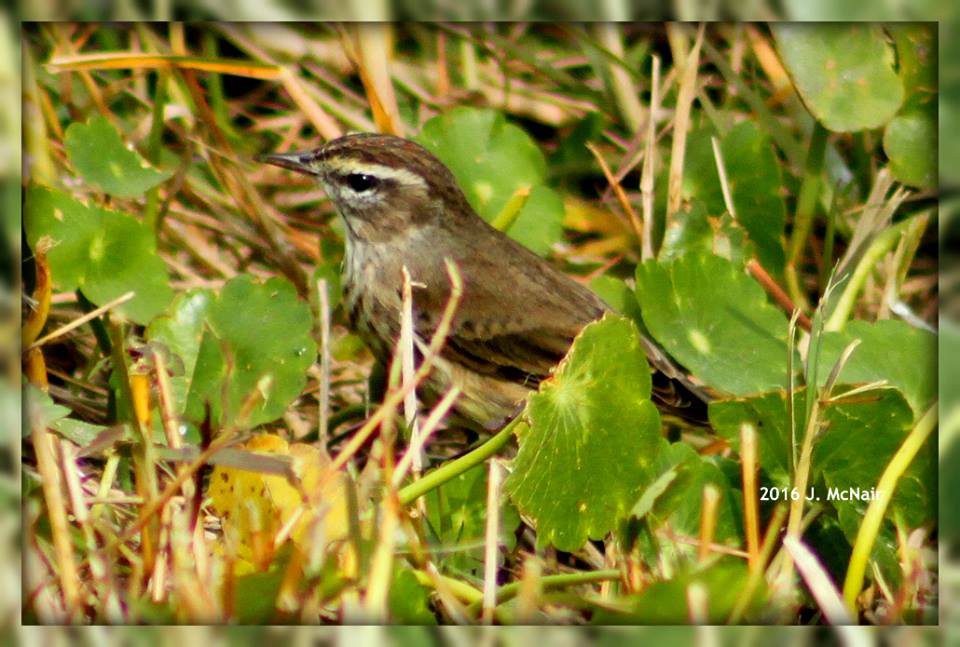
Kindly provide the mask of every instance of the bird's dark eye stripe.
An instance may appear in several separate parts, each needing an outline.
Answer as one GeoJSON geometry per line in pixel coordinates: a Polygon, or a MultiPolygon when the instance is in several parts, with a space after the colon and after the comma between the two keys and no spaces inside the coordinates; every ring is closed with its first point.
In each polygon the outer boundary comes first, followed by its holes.
{"type": "Polygon", "coordinates": [[[370,190],[378,185],[379,179],[373,175],[361,173],[350,173],[343,176],[343,180],[354,192],[361,193],[370,190]]]}

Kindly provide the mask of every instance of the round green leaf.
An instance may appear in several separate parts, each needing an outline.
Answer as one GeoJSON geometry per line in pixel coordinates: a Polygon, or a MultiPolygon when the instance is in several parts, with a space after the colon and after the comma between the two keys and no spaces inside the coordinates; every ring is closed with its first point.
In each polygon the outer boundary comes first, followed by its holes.
{"type": "Polygon", "coordinates": [[[155,169],[139,154],[125,145],[118,131],[106,118],[98,115],[91,118],[86,124],[73,122],[65,131],[65,143],[68,156],[74,167],[84,179],[110,195],[129,198],[142,196],[148,190],[169,178],[173,173],[155,169]]]}
{"type": "Polygon", "coordinates": [[[216,296],[210,289],[192,289],[178,294],[164,313],[153,320],[146,330],[145,336],[148,341],[160,343],[178,358],[182,364],[183,372],[176,372],[169,378],[177,413],[182,414],[186,408],[191,384],[205,330],[205,317],[210,304],[216,296]]]}
{"type": "Polygon", "coordinates": [[[592,279],[589,284],[590,289],[617,312],[627,316],[639,325],[643,325],[637,300],[633,288],[623,280],[606,274],[599,274],[592,279]]]}
{"type": "Polygon", "coordinates": [[[937,394],[937,336],[931,332],[919,329],[899,320],[886,320],[873,323],[862,321],[850,321],[841,332],[827,332],[822,336],[820,364],[828,369],[817,372],[824,384],[832,367],[848,344],[856,338],[861,341],[844,366],[838,378],[843,383],[866,383],[884,380],[901,391],[909,402],[917,419],[922,416],[937,394]]]}
{"type": "Polygon", "coordinates": [[[534,252],[542,256],[549,252],[553,244],[562,238],[563,234],[562,226],[564,211],[563,201],[559,194],[545,186],[540,185],[533,188],[513,223],[506,230],[507,234],[534,252]]]}
{"type": "Polygon", "coordinates": [[[907,95],[909,105],[921,105],[935,99],[938,89],[937,36],[935,23],[898,23],[884,26],[893,38],[896,46],[899,72],[907,95]]]}
{"type": "MultiPolygon", "coordinates": [[[[772,273],[782,272],[785,260],[782,240],[786,216],[782,193],[782,174],[770,141],[753,121],[743,121],[720,140],[720,150],[736,217],[735,223],[748,233],[762,265],[772,273]]],[[[710,216],[730,216],[724,198],[710,131],[698,130],[689,137],[682,192],[686,198],[697,198],[710,216]]],[[[709,241],[715,253],[727,257],[742,256],[744,244],[742,232],[732,232],[733,227],[712,228],[695,214],[685,225],[694,225],[691,232],[676,231],[675,215],[665,235],[664,247],[671,247],[664,253],[668,257],[678,255],[684,243],[703,244],[709,241]]],[[[696,201],[690,211],[698,209],[696,201]]]]}
{"type": "Polygon", "coordinates": [[[156,254],[153,234],[137,220],[127,214],[81,203],[66,193],[45,187],[34,186],[29,189],[26,201],[24,225],[29,245],[35,249],[41,238],[47,238],[54,244],[47,254],[54,284],[61,290],[73,290],[79,288],[90,301],[97,305],[103,305],[132,290],[137,296],[113,310],[137,323],[145,324],[164,309],[172,298],[164,263],[156,254]]]}
{"type": "MultiPolygon", "coordinates": [[[[675,213],[671,218],[658,255],[659,261],[667,261],[691,252],[712,253],[729,260],[739,267],[743,267],[753,255],[756,247],[748,238],[747,233],[727,213],[717,217],[709,217],[701,200],[692,200],[687,210],[675,213]]],[[[783,255],[782,247],[778,242],[776,247],[782,267],[783,255]]]]}
{"type": "Polygon", "coordinates": [[[925,111],[915,111],[910,113],[898,115],[885,128],[883,140],[884,151],[890,160],[890,167],[896,178],[905,184],[922,188],[934,187],[937,183],[937,164],[938,154],[937,127],[932,114],[925,111]]]}
{"type": "Polygon", "coordinates": [[[750,238],[756,245],[760,263],[771,272],[781,272],[785,261],[782,239],[786,217],[782,192],[781,166],[775,155],[769,140],[753,121],[745,121],[733,128],[721,141],[721,151],[736,214],[736,220],[749,234],[750,238]]]}
{"type": "Polygon", "coordinates": [[[233,598],[231,602],[232,616],[237,623],[244,624],[267,624],[275,621],[277,614],[277,599],[284,581],[285,569],[282,564],[277,560],[264,571],[248,573],[236,577],[232,587],[233,598]]]}
{"type": "MultiPolygon", "coordinates": [[[[874,486],[893,454],[900,446],[913,419],[909,406],[900,392],[892,388],[878,388],[848,402],[841,400],[822,408],[820,415],[824,424],[817,436],[813,457],[814,471],[829,485],[870,488],[874,486]]],[[[717,433],[730,441],[734,447],[739,447],[740,425],[750,422],[758,432],[761,467],[777,486],[789,486],[791,434],[785,392],[779,391],[746,398],[711,402],[709,406],[710,421],[717,433]]],[[[796,443],[800,443],[805,425],[803,405],[804,398],[802,389],[794,394],[794,411],[797,432],[796,443]]],[[[819,492],[825,498],[827,493],[819,492]]]]}
{"type": "Polygon", "coordinates": [[[505,487],[518,509],[536,522],[539,546],[550,544],[561,550],[577,550],[590,538],[600,539],[613,529],[617,522],[627,517],[640,492],[652,481],[654,463],[667,444],[660,434],[659,414],[650,399],[651,385],[650,371],[635,325],[621,316],[610,314],[584,328],[552,378],[542,382],[539,391],[531,397],[526,411],[531,427],[520,436],[520,449],[505,487]]]}
{"type": "MultiPolygon", "coordinates": [[[[721,494],[716,513],[715,540],[735,546],[742,542],[737,517],[734,510],[733,495],[728,480],[716,463],[714,458],[700,455],[690,445],[683,442],[677,442],[669,445],[668,450],[662,453],[656,467],[657,481],[668,481],[662,492],[654,491],[650,497],[645,491],[638,503],[646,497],[653,500],[646,515],[651,528],[663,527],[682,535],[694,536],[698,533],[702,519],[703,489],[708,484],[713,485],[721,494]]],[[[635,505],[632,511],[637,517],[642,510],[635,505]]],[[[697,547],[690,546],[692,557],[697,547]]]]}
{"type": "Polygon", "coordinates": [[[784,387],[787,382],[787,320],[782,312],[768,303],[765,293],[756,282],[726,259],[706,253],[689,253],[668,263],[649,261],[637,268],[637,294],[644,322],[651,335],[676,359],[704,383],[720,391],[739,395],[784,387]]]}
{"type": "Polygon", "coordinates": [[[205,402],[209,402],[214,419],[226,421],[234,419],[248,399],[252,397],[259,399],[244,425],[251,427],[278,419],[294,399],[299,396],[306,382],[306,371],[316,358],[316,345],[311,336],[312,318],[308,305],[297,298],[295,287],[285,279],[275,278],[258,285],[251,276],[241,275],[229,281],[223,288],[218,298],[209,305],[206,316],[207,330],[200,344],[187,403],[187,415],[193,422],[203,418],[205,402]],[[228,380],[225,403],[223,399],[223,382],[228,380]]]}
{"type": "Polygon", "coordinates": [[[860,24],[783,24],[772,26],[783,61],[808,109],[828,129],[835,132],[852,132],[883,126],[896,114],[904,98],[903,84],[894,67],[894,55],[879,26],[860,24]]]}
{"type": "MultiPolygon", "coordinates": [[[[739,451],[741,424],[751,423],[757,433],[760,465],[766,477],[777,487],[789,486],[791,482],[792,447],[791,424],[787,411],[785,390],[729,400],[716,400],[708,404],[709,421],[716,434],[726,439],[739,451]]],[[[803,426],[803,398],[794,394],[797,436],[796,443],[800,442],[803,426]]]]}
{"type": "Polygon", "coordinates": [[[161,342],[171,351],[177,355],[183,363],[184,373],[188,375],[192,374],[195,366],[204,330],[204,319],[210,304],[215,298],[213,292],[207,289],[192,289],[178,294],[164,314],[153,320],[146,330],[145,336],[148,340],[161,342]]]}
{"type": "Polygon", "coordinates": [[[559,196],[545,186],[546,161],[535,142],[520,128],[507,122],[501,114],[493,110],[461,107],[429,120],[415,139],[431,151],[451,169],[470,203],[480,216],[489,222],[494,220],[518,191],[531,191],[525,204],[506,233],[538,253],[544,254],[553,243],[560,239],[562,232],[563,203],[559,196]]]}

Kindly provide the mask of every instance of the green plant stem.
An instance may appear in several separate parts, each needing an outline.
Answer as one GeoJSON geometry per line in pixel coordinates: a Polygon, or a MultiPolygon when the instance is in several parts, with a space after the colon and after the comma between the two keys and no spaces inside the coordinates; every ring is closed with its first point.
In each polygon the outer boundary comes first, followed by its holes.
{"type": "Polygon", "coordinates": [[[825,324],[825,331],[837,331],[841,330],[852,313],[858,294],[881,257],[892,249],[899,239],[904,230],[913,222],[911,218],[888,228],[875,238],[860,260],[825,324]]]}
{"type": "Polygon", "coordinates": [[[727,622],[728,626],[739,624],[744,614],[747,610],[763,578],[765,565],[769,562],[771,555],[779,537],[779,532],[787,513],[787,507],[779,504],[774,510],[769,522],[760,551],[760,557],[758,561],[761,567],[750,571],[746,582],[732,610],[727,622]]]}
{"type": "Polygon", "coordinates": [[[516,191],[508,200],[504,206],[491,222],[491,226],[505,233],[515,223],[527,201],[530,194],[530,190],[527,186],[516,191]]]}
{"type": "Polygon", "coordinates": [[[797,204],[788,250],[785,277],[788,290],[792,299],[801,307],[807,307],[807,300],[800,286],[796,268],[807,242],[812,225],[816,206],[819,196],[828,132],[819,122],[815,122],[810,138],[801,187],[798,195],[797,204]]]}
{"type": "Polygon", "coordinates": [[[493,455],[509,442],[518,424],[524,424],[518,415],[501,430],[483,444],[472,451],[456,459],[445,464],[406,486],[399,491],[398,495],[401,505],[407,505],[427,493],[484,461],[493,455]]]}
{"type": "MultiPolygon", "coordinates": [[[[811,406],[807,413],[805,431],[799,456],[793,476],[793,489],[799,492],[800,496],[790,502],[786,532],[786,537],[792,537],[799,541],[802,533],[803,508],[812,465],[813,444],[819,427],[819,400],[814,398],[811,406]]],[[[793,560],[787,556],[780,571],[778,578],[781,586],[785,586],[793,577],[793,560]]],[[[807,383],[808,394],[817,390],[815,383],[807,383]]]]}
{"type": "MultiPolygon", "coordinates": [[[[601,570],[573,573],[568,573],[539,577],[539,585],[544,590],[620,579],[622,572],[618,569],[601,570]]],[[[499,605],[515,597],[518,593],[522,585],[522,581],[514,581],[498,589],[495,602],[499,605]]],[[[468,611],[478,612],[482,599],[470,603],[468,611]]]]}
{"type": "MultiPolygon", "coordinates": [[[[155,468],[156,462],[150,430],[138,420],[130,378],[130,367],[124,340],[124,324],[109,318],[107,325],[112,346],[111,359],[120,384],[118,404],[126,404],[118,407],[133,431],[135,441],[131,454],[133,459],[135,486],[138,495],[143,498],[144,506],[148,506],[157,501],[159,490],[155,468]]],[[[160,516],[155,514],[149,517],[143,528],[140,539],[141,543],[141,552],[144,562],[145,574],[148,578],[154,567],[153,560],[158,545],[160,530],[160,516]]]]}
{"type": "Polygon", "coordinates": [[[819,283],[821,290],[825,289],[833,267],[833,256],[836,232],[836,197],[839,191],[836,187],[833,192],[833,198],[832,203],[826,214],[826,229],[824,238],[820,270],[819,275],[819,283]]]}
{"type": "MultiPolygon", "coordinates": [[[[436,575],[443,582],[453,595],[472,604],[482,604],[482,592],[459,579],[454,578],[442,575],[436,575]]],[[[421,585],[431,588],[435,587],[434,581],[430,574],[425,571],[417,569],[412,572],[421,585]]]]}
{"type": "MultiPolygon", "coordinates": [[[[106,355],[112,355],[112,345],[109,334],[100,316],[94,319],[91,319],[88,323],[92,330],[97,341],[99,349],[106,355]]],[[[85,297],[79,289],[74,292],[78,299],[78,303],[85,314],[90,312],[97,307],[85,297]]]]}
{"type": "MultiPolygon", "coordinates": [[[[153,105],[151,129],[149,134],[145,153],[148,161],[155,166],[159,166],[164,122],[164,113],[167,100],[166,88],[170,74],[165,70],[161,70],[158,74],[156,82],[156,94],[153,105]]],[[[147,228],[157,236],[160,223],[158,216],[160,210],[159,185],[151,188],[147,193],[143,221],[147,228]]]]}
{"type": "Polygon", "coordinates": [[[938,419],[938,411],[937,402],[934,403],[917,423],[895,454],[879,479],[876,490],[878,495],[869,505],[857,533],[846,574],[843,590],[844,600],[852,615],[857,617],[856,599],[861,589],[866,567],[887,509],[891,501],[899,480],[936,426],[938,419]]]}

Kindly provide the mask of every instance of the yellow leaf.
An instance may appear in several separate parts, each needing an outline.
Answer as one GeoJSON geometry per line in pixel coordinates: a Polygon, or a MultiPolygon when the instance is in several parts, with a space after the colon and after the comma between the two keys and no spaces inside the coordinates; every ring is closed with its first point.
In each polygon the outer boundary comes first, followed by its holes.
{"type": "Polygon", "coordinates": [[[211,510],[220,518],[226,547],[241,561],[250,561],[260,570],[269,564],[276,549],[288,538],[303,549],[305,542],[315,540],[314,524],[323,523],[322,534],[325,546],[345,538],[348,531],[345,477],[341,474],[331,474],[329,470],[330,460],[322,450],[311,445],[300,443],[290,445],[280,436],[266,434],[253,437],[243,448],[256,453],[289,456],[292,460],[290,477],[228,467],[217,466],[212,473],[207,494],[212,499],[211,510]]]}

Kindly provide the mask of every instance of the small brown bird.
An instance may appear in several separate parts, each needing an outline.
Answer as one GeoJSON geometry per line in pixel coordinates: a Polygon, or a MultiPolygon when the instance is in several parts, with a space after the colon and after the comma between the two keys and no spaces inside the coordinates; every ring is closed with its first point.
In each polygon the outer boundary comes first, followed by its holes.
{"type": "MultiPolygon", "coordinates": [[[[394,136],[367,133],[346,135],[311,151],[266,155],[257,159],[315,177],[343,216],[347,232],[343,276],[344,302],[352,324],[381,362],[388,363],[400,333],[403,283],[402,268],[406,266],[413,284],[413,308],[416,343],[422,349],[434,333],[451,291],[444,260],[448,258],[457,265],[463,281],[462,297],[449,334],[421,394],[431,401],[456,384],[463,390],[454,407],[459,415],[486,428],[495,428],[517,412],[519,404],[562,359],[580,330],[610,309],[598,296],[483,220],[470,205],[451,171],[432,153],[415,142],[394,136]]],[[[644,337],[643,345],[654,369],[654,398],[663,409],[687,419],[702,420],[705,408],[695,389],[659,348],[644,337]]]]}

